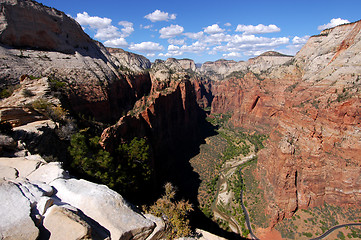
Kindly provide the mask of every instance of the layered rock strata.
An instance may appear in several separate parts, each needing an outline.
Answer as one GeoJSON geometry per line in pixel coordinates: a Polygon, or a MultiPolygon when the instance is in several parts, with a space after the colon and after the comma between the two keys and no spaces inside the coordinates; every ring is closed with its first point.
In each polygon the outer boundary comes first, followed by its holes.
{"type": "Polygon", "coordinates": [[[225,80],[212,85],[213,100],[212,105],[212,112],[217,113],[233,112],[231,120],[235,126],[270,134],[265,149],[259,153],[258,172],[268,205],[268,214],[272,215],[272,225],[286,217],[290,217],[297,209],[318,206],[326,203],[338,205],[357,206],[361,199],[360,158],[361,141],[360,130],[361,119],[359,112],[360,105],[361,69],[359,63],[361,59],[358,53],[361,49],[361,21],[322,31],[320,35],[313,36],[295,57],[280,65],[271,67],[265,72],[251,70],[238,76],[232,76],[225,80]]]}

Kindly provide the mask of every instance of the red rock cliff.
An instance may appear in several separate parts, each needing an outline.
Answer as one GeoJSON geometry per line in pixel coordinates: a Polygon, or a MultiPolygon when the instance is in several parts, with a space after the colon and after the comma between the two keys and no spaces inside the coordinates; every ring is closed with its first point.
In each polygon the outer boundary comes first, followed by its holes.
{"type": "Polygon", "coordinates": [[[325,202],[330,204],[358,206],[361,200],[361,119],[360,111],[361,69],[359,63],[361,59],[359,54],[361,47],[361,22],[341,26],[325,31],[317,36],[313,36],[297,55],[290,61],[282,65],[274,67],[264,73],[258,74],[250,72],[240,77],[236,77],[216,83],[212,88],[214,99],[212,103],[212,112],[216,113],[229,111],[233,113],[231,120],[237,126],[270,134],[266,144],[266,148],[259,153],[258,172],[268,205],[268,214],[272,215],[273,225],[285,217],[290,217],[297,209],[322,205],[325,202]]]}

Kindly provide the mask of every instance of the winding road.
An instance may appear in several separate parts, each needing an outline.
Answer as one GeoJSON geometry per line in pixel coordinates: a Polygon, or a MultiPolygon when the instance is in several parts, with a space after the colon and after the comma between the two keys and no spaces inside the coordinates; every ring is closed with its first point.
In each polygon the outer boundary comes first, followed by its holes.
{"type": "Polygon", "coordinates": [[[334,231],[340,228],[350,226],[361,226],[361,223],[350,223],[348,224],[343,224],[335,226],[331,228],[327,231],[321,235],[315,238],[309,239],[312,240],[319,240],[324,238],[330,234],[334,231]]]}

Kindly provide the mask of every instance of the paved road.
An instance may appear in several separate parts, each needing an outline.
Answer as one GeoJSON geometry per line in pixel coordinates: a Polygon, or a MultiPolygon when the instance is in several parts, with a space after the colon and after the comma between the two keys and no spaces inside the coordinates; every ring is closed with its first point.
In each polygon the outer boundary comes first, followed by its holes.
{"type": "Polygon", "coordinates": [[[348,226],[361,226],[361,223],[351,223],[349,224],[344,224],[335,226],[331,228],[327,231],[318,237],[310,239],[311,240],[319,240],[324,238],[334,231],[340,228],[348,226]]]}

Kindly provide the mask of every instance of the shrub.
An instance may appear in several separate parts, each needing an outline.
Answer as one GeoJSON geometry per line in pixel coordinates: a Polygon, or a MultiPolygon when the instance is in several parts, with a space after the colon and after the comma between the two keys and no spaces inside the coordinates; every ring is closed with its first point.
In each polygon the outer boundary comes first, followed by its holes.
{"type": "Polygon", "coordinates": [[[7,98],[11,96],[15,89],[19,88],[20,85],[18,84],[19,85],[9,86],[0,90],[0,99],[2,99],[7,98]]]}
{"type": "Polygon", "coordinates": [[[156,201],[154,205],[153,205],[148,208],[143,206],[144,212],[152,214],[158,217],[162,217],[166,224],[166,229],[164,239],[174,239],[191,235],[191,230],[189,225],[189,221],[186,217],[193,209],[192,205],[187,201],[183,200],[179,201],[174,200],[176,192],[175,188],[173,187],[171,183],[166,183],[164,187],[165,189],[165,194],[161,198],[156,201]]]}
{"type": "Polygon", "coordinates": [[[303,234],[303,235],[309,238],[310,238],[314,235],[313,234],[308,232],[301,233],[303,234]]]}
{"type": "Polygon", "coordinates": [[[50,87],[53,91],[59,91],[63,90],[66,85],[66,83],[55,79],[49,79],[49,83],[50,87]]]}
{"type": "Polygon", "coordinates": [[[56,122],[59,122],[65,120],[67,113],[67,111],[63,108],[61,106],[57,106],[44,99],[38,99],[31,103],[31,107],[44,115],[49,118],[56,122]]]}
{"type": "Polygon", "coordinates": [[[32,97],[36,95],[30,90],[26,88],[24,90],[23,88],[22,95],[25,97],[32,97]]]}

